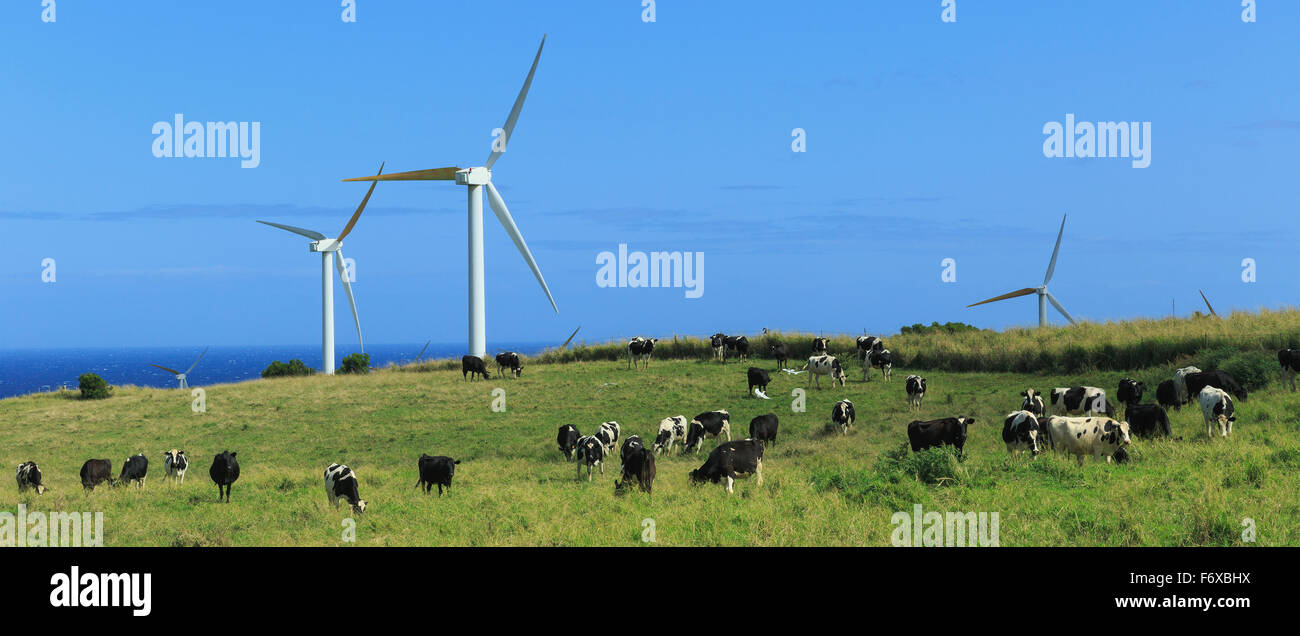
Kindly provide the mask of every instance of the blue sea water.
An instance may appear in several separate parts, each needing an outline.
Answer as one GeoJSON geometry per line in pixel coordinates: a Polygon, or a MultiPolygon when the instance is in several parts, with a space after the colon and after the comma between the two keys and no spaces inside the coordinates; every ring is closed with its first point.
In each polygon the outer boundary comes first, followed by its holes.
{"type": "MultiPolygon", "coordinates": [[[[20,349],[0,350],[0,398],[57,389],[61,386],[76,389],[79,375],[89,372],[96,373],[112,385],[131,385],[168,388],[178,386],[173,374],[148,365],[152,363],[184,371],[203,350],[203,346],[188,347],[138,348],[20,349]]],[[[261,371],[274,360],[300,359],[310,367],[320,369],[322,348],[318,345],[261,346],[213,346],[188,376],[190,386],[235,382],[260,378],[261,371]]],[[[414,361],[424,343],[367,345],[373,367],[383,367],[391,362],[402,363],[414,361]]],[[[432,343],[421,359],[458,358],[465,353],[465,345],[432,343]]],[[[489,354],[502,350],[513,350],[528,356],[556,343],[504,343],[488,347],[489,354]]],[[[336,364],[353,351],[341,347],[336,350],[336,364]]]]}

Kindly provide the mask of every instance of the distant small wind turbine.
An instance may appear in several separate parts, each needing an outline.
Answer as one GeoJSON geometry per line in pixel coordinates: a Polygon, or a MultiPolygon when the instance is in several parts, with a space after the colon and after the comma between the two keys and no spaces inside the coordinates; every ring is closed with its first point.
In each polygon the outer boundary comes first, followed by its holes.
{"type": "Polygon", "coordinates": [[[1204,291],[1198,290],[1209,311],[1211,315],[1215,317],[1219,317],[1210,303],[1203,292],[1204,291]]]}
{"type": "Polygon", "coordinates": [[[572,340],[576,335],[581,328],[580,324],[571,334],[566,340],[560,348],[565,350],[572,340]]]}
{"type": "Polygon", "coordinates": [[[981,301],[967,306],[967,308],[1017,297],[1033,294],[1038,294],[1038,305],[1039,327],[1047,326],[1046,302],[1050,302],[1054,308],[1072,324],[1077,324],[1073,318],[1047,289],[1047,285],[1053,276],[1056,264],[1064,228],[1066,218],[1063,214],[1063,219],[1049,265],[1042,284],[1035,288],[1026,288],[981,301]]]}
{"type": "Polygon", "coordinates": [[[420,351],[415,358],[415,362],[418,363],[431,342],[431,340],[428,340],[420,351]]]}
{"type": "Polygon", "coordinates": [[[182,372],[156,364],[149,365],[173,373],[178,381],[178,386],[183,389],[188,388],[187,376],[197,365],[209,348],[206,346],[202,353],[195,360],[186,371],[182,372]]]}
{"type": "MultiPolygon", "coordinates": [[[[309,251],[322,253],[322,340],[323,356],[322,371],[326,374],[335,374],[334,356],[333,284],[331,268],[336,267],[347,295],[358,334],[359,344],[363,354],[364,346],[353,292],[344,268],[341,247],[343,239],[352,231],[373,192],[378,181],[374,181],[354,214],[337,238],[329,238],[317,231],[266,221],[258,220],[259,223],[278,228],[313,239],[309,246],[309,251]],[[336,251],[339,255],[338,259],[333,259],[336,251]]],[[[378,173],[382,174],[383,162],[378,173]]]]}

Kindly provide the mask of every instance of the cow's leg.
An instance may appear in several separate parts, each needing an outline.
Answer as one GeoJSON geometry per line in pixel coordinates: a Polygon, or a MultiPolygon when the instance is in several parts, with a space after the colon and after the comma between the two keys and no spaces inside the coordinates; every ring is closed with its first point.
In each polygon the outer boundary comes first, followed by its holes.
{"type": "Polygon", "coordinates": [[[734,478],[728,474],[725,478],[725,492],[729,494],[733,493],[734,478]]]}

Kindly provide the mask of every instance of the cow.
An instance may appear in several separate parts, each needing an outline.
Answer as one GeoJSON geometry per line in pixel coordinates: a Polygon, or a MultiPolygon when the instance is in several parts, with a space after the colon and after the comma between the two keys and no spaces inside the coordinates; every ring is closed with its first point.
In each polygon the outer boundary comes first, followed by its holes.
{"type": "Polygon", "coordinates": [[[1206,386],[1199,392],[1198,397],[1202,412],[1207,428],[1207,436],[1213,438],[1213,428],[1217,424],[1222,437],[1227,437],[1232,431],[1233,424],[1236,420],[1233,401],[1223,389],[1211,386],[1206,386]]]}
{"type": "Polygon", "coordinates": [[[721,444],[721,438],[724,434],[729,442],[731,440],[730,431],[729,413],[725,410],[717,410],[699,414],[689,424],[687,430],[687,437],[684,447],[683,452],[697,453],[701,448],[705,438],[713,438],[721,444]]]}
{"type": "Polygon", "coordinates": [[[81,482],[85,490],[93,490],[98,484],[106,482],[110,485],[114,485],[116,481],[111,476],[111,461],[107,459],[90,459],[85,462],[81,468],[80,473],[81,482]]]}
{"type": "Polygon", "coordinates": [[[1188,393],[1185,381],[1185,377],[1189,374],[1202,372],[1200,368],[1193,366],[1189,366],[1183,368],[1177,369],[1173,378],[1177,392],[1177,397],[1179,402],[1184,404],[1197,396],[1188,393]]]}
{"type": "Polygon", "coordinates": [[[771,413],[758,416],[752,419],[749,426],[749,438],[761,441],[766,445],[768,444],[775,445],[777,438],[779,422],[778,417],[774,414],[771,413]]]}
{"type": "Polygon", "coordinates": [[[878,351],[883,349],[883,340],[877,337],[864,335],[856,338],[856,346],[859,360],[865,365],[868,355],[874,351],[878,351]]]}
{"type": "Polygon", "coordinates": [[[1064,453],[1074,455],[1081,466],[1085,456],[1091,455],[1095,461],[1104,456],[1108,464],[1118,449],[1130,443],[1129,423],[1117,421],[1109,417],[1069,417],[1051,416],[1047,422],[1054,448],[1064,453]]]}
{"type": "Polygon", "coordinates": [[[1119,402],[1127,406],[1131,406],[1140,403],[1145,390],[1145,385],[1143,382],[1134,380],[1126,377],[1121,379],[1119,382],[1116,395],[1119,402]]]}
{"type": "Polygon", "coordinates": [[[1291,348],[1278,351],[1278,359],[1284,375],[1284,385],[1289,384],[1293,393],[1297,391],[1295,379],[1297,372],[1300,372],[1300,349],[1291,348]]]}
{"type": "Polygon", "coordinates": [[[710,344],[713,351],[715,360],[721,362],[725,362],[726,343],[727,335],[720,333],[716,333],[710,337],[710,344]]]}
{"type": "Polygon", "coordinates": [[[560,450],[564,455],[567,461],[571,460],[578,440],[581,436],[579,430],[573,425],[567,424],[559,427],[557,435],[557,444],[560,450]]]}
{"type": "Polygon", "coordinates": [[[864,380],[869,381],[869,373],[870,367],[874,367],[880,370],[883,376],[885,381],[889,381],[892,367],[892,353],[887,349],[881,349],[877,351],[871,351],[866,354],[866,362],[863,366],[864,380]]]}
{"type": "Polygon", "coordinates": [[[1028,410],[1019,410],[1006,415],[1002,432],[1002,437],[1008,452],[1014,455],[1024,451],[1030,451],[1032,456],[1036,456],[1041,452],[1040,441],[1044,439],[1042,433],[1042,428],[1036,415],[1028,410]]]}
{"type": "Polygon", "coordinates": [[[491,376],[487,370],[484,361],[477,356],[469,355],[462,356],[462,375],[463,379],[467,378],[472,381],[481,375],[484,380],[490,380],[491,376]]]}
{"type": "Polygon", "coordinates": [[[644,363],[644,367],[648,369],[648,364],[653,352],[655,345],[659,339],[655,338],[646,338],[638,336],[631,339],[627,346],[629,362],[629,368],[636,368],[639,363],[644,363]]]}
{"type": "Polygon", "coordinates": [[[753,394],[759,397],[766,397],[766,393],[767,387],[770,381],[770,376],[766,370],[756,367],[749,367],[747,371],[748,387],[747,394],[753,394]]]}
{"type": "Polygon", "coordinates": [[[581,479],[583,466],[587,467],[587,480],[591,481],[591,469],[595,465],[603,476],[603,465],[606,454],[606,449],[604,444],[594,436],[590,435],[579,438],[574,455],[577,465],[577,479],[581,479]]]}
{"type": "Polygon", "coordinates": [[[836,380],[840,382],[842,388],[846,383],[846,375],[840,361],[833,356],[823,354],[810,357],[802,370],[810,370],[809,379],[815,379],[818,388],[820,388],[820,375],[827,375],[831,377],[832,387],[836,380]]]}
{"type": "Polygon", "coordinates": [[[1141,438],[1156,437],[1160,436],[1173,437],[1170,421],[1164,408],[1157,404],[1134,404],[1126,408],[1125,416],[1130,426],[1131,435],[1141,438]]]}
{"type": "Polygon", "coordinates": [[[749,351],[749,343],[747,337],[743,336],[727,336],[724,341],[728,351],[734,351],[739,359],[747,359],[749,351]]]}
{"type": "Polygon", "coordinates": [[[423,487],[425,494],[429,494],[436,483],[439,495],[443,494],[444,487],[449,493],[456,466],[461,462],[450,457],[444,456],[432,456],[422,453],[417,463],[419,479],[415,487],[423,487]]]}
{"type": "Polygon", "coordinates": [[[1247,400],[1247,391],[1229,374],[1223,371],[1200,372],[1190,373],[1185,376],[1185,385],[1189,396],[1198,396],[1203,388],[1207,386],[1224,390],[1243,402],[1247,400]]]}
{"type": "Polygon", "coordinates": [[[172,449],[164,453],[164,460],[165,476],[172,479],[173,483],[183,484],[184,477],[188,467],[188,461],[183,450],[172,449]]]}
{"type": "Polygon", "coordinates": [[[147,458],[142,454],[138,454],[133,456],[128,457],[124,463],[116,485],[127,485],[133,482],[138,487],[143,487],[147,476],[148,462],[147,458]]]}
{"type": "Polygon", "coordinates": [[[1094,387],[1081,386],[1068,388],[1054,388],[1051,393],[1051,409],[1050,414],[1060,413],[1064,415],[1080,414],[1081,415],[1096,414],[1114,418],[1115,414],[1114,408],[1106,398],[1104,390],[1094,387]]]}
{"type": "Polygon", "coordinates": [[[356,475],[350,468],[345,465],[337,463],[331,463],[324,472],[324,483],[328,498],[333,507],[338,507],[339,498],[346,500],[350,505],[353,513],[358,514],[363,513],[367,506],[367,502],[359,498],[358,485],[356,475]]]}
{"type": "Polygon", "coordinates": [[[906,379],[905,385],[909,407],[920,409],[926,392],[926,379],[918,375],[909,375],[906,379]]]}
{"type": "Polygon", "coordinates": [[[639,448],[644,448],[644,444],[642,438],[639,436],[634,434],[627,437],[622,444],[620,451],[620,460],[625,462],[629,454],[639,448]]]}
{"type": "Polygon", "coordinates": [[[605,448],[605,456],[613,453],[621,432],[621,426],[615,421],[609,421],[601,424],[593,435],[605,448]]]}
{"type": "Polygon", "coordinates": [[[655,458],[654,454],[639,443],[640,438],[634,435],[629,437],[622,450],[621,480],[615,480],[615,495],[620,494],[634,483],[648,494],[652,494],[652,484],[656,474],[655,458]],[[632,440],[639,441],[635,446],[631,444],[632,440]]]}
{"type": "Polygon", "coordinates": [[[914,452],[946,445],[956,447],[958,457],[962,457],[968,427],[976,422],[975,418],[965,417],[950,417],[937,420],[923,421],[912,421],[906,429],[911,447],[914,452]]]}
{"type": "Polygon", "coordinates": [[[812,341],[812,350],[815,355],[822,355],[827,353],[828,349],[829,339],[824,337],[814,337],[812,341]]]}
{"type": "Polygon", "coordinates": [[[763,444],[759,439],[745,439],[747,440],[730,441],[720,445],[711,452],[703,466],[690,472],[689,477],[692,484],[700,484],[705,482],[720,483],[724,484],[725,493],[732,493],[735,480],[747,478],[752,475],[757,475],[757,485],[762,486],[762,466],[763,444]]]}
{"type": "Polygon", "coordinates": [[[1020,392],[1023,398],[1022,402],[1021,409],[1027,411],[1040,418],[1044,416],[1045,412],[1043,400],[1040,393],[1034,389],[1030,388],[1020,392]]]}
{"type": "Polygon", "coordinates": [[[1124,447],[1119,447],[1112,456],[1113,461],[1117,464],[1122,464],[1130,462],[1130,456],[1124,447]]]}
{"type": "Polygon", "coordinates": [[[1180,411],[1182,406],[1182,401],[1178,399],[1178,391],[1177,386],[1174,380],[1164,380],[1158,386],[1156,392],[1157,401],[1160,406],[1167,408],[1173,408],[1180,411]]]}
{"type": "Polygon", "coordinates": [[[43,485],[42,474],[37,464],[31,461],[18,464],[16,474],[17,488],[20,493],[26,490],[31,489],[35,490],[38,495],[43,494],[47,488],[43,485]]]}
{"type": "Polygon", "coordinates": [[[224,492],[225,503],[229,503],[231,487],[238,478],[240,473],[239,465],[236,457],[238,453],[228,451],[215,455],[209,473],[211,478],[218,487],[219,494],[218,501],[221,501],[224,492]]]}
{"type": "Polygon", "coordinates": [[[504,352],[496,354],[495,359],[497,365],[498,377],[504,377],[506,369],[509,369],[511,374],[515,379],[521,376],[523,367],[520,356],[517,352],[504,352]]]}
{"type": "Polygon", "coordinates": [[[688,426],[688,422],[684,415],[679,415],[666,418],[660,421],[654,443],[652,447],[654,454],[660,454],[671,450],[674,444],[679,441],[685,442],[688,426]]]}
{"type": "Polygon", "coordinates": [[[855,418],[855,411],[852,402],[847,399],[837,402],[833,407],[831,417],[832,425],[839,427],[841,433],[846,435],[850,427],[854,424],[855,418]]]}
{"type": "Polygon", "coordinates": [[[768,344],[768,349],[769,355],[776,359],[778,363],[778,368],[782,369],[786,368],[788,357],[788,348],[785,343],[777,341],[768,344]]]}

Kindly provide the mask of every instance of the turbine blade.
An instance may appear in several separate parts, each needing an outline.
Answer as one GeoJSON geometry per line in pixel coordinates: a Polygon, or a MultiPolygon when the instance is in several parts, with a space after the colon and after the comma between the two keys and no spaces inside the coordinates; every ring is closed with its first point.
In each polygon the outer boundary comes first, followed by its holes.
{"type": "Polygon", "coordinates": [[[499,150],[494,147],[484,167],[490,170],[496,161],[508,147],[514,129],[533,79],[546,39],[544,35],[521,90],[509,114],[504,127],[503,140],[504,146],[499,150]]]}
{"type": "Polygon", "coordinates": [[[558,309],[540,270],[498,191],[490,180],[486,185],[486,189],[490,206],[500,222],[513,241],[545,292],[555,312],[558,313],[558,309]]]}
{"type": "MultiPolygon", "coordinates": [[[[352,217],[341,233],[336,239],[341,242],[352,230],[362,213],[376,186],[379,181],[372,181],[371,185],[362,201],[352,217]]],[[[377,176],[381,176],[385,161],[382,161],[377,176]]]]}
{"type": "Polygon", "coordinates": [[[427,348],[431,342],[429,339],[416,357],[414,361],[418,362],[427,348]]]}
{"type": "Polygon", "coordinates": [[[1202,291],[1198,290],[1204,301],[1208,309],[1213,316],[1218,317],[1218,315],[1215,311],[1202,291]]]}
{"type": "Polygon", "coordinates": [[[155,367],[169,372],[175,375],[179,375],[180,373],[179,371],[159,365],[150,363],[150,365],[155,367]]]}
{"type": "Polygon", "coordinates": [[[315,231],[277,223],[258,220],[257,222],[295,233],[316,240],[322,240],[326,238],[323,234],[315,231]]]}
{"type": "Polygon", "coordinates": [[[1056,264],[1066,219],[1066,215],[1064,214],[1054,249],[1043,283],[1044,285],[1048,284],[1054,273],[1054,269],[1056,264]]]}
{"type": "Polygon", "coordinates": [[[966,306],[968,308],[980,305],[999,301],[1012,298],[1019,297],[1035,293],[1038,291],[1034,288],[1026,288],[1012,292],[995,297],[966,306]]]}
{"type": "Polygon", "coordinates": [[[416,181],[421,180],[425,181],[438,180],[455,180],[455,174],[461,169],[457,167],[445,167],[443,168],[420,170],[343,179],[342,182],[373,181],[416,181]]]}
{"type": "Polygon", "coordinates": [[[196,359],[193,363],[184,373],[188,375],[197,365],[202,358],[206,353],[210,347],[206,347],[203,351],[196,359]]]}
{"type": "Polygon", "coordinates": [[[361,353],[364,353],[364,343],[362,337],[358,314],[352,288],[347,276],[343,262],[343,255],[341,249],[337,252],[337,258],[334,259],[336,269],[340,276],[347,297],[349,302],[355,325],[356,326],[361,353]]]}
{"type": "Polygon", "coordinates": [[[1078,324],[1075,320],[1063,307],[1050,292],[1046,292],[1047,298],[1054,308],[1059,312],[1072,324],[1078,324]]]}
{"type": "Polygon", "coordinates": [[[561,347],[561,349],[565,349],[576,335],[581,328],[581,325],[572,332],[572,334],[566,340],[561,347]]]}

